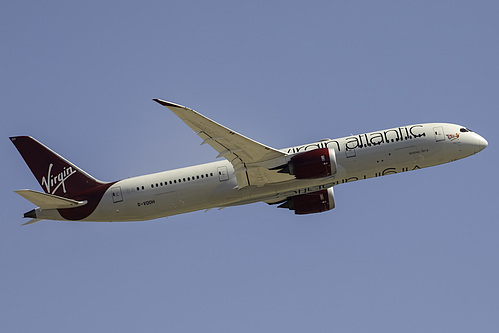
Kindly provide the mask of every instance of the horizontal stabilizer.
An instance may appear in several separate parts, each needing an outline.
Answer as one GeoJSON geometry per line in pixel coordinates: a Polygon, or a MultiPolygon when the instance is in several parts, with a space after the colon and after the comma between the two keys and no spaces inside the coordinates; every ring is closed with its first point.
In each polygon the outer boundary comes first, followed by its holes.
{"type": "Polygon", "coordinates": [[[50,194],[44,193],[39,192],[31,190],[18,190],[13,192],[15,192],[42,209],[53,209],[72,208],[85,205],[88,201],[78,201],[50,194]]]}
{"type": "Polygon", "coordinates": [[[37,219],[35,218],[21,225],[23,226],[32,224],[38,222],[42,221],[44,219],[37,219]]]}

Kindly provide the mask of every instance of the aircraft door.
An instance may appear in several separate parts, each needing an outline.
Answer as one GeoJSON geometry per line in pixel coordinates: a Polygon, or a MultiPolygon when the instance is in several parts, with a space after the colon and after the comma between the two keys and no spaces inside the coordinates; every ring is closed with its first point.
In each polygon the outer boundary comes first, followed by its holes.
{"type": "Polygon", "coordinates": [[[434,131],[436,140],[437,142],[442,141],[446,140],[445,139],[443,128],[444,127],[440,126],[438,127],[434,127],[434,131]]]}
{"type": "Polygon", "coordinates": [[[112,198],[114,203],[122,202],[123,201],[121,187],[117,186],[119,187],[115,187],[111,188],[112,198]]]}
{"type": "Polygon", "coordinates": [[[218,167],[218,173],[220,182],[221,181],[227,181],[229,178],[228,171],[226,166],[221,166],[223,167],[218,167]]]}

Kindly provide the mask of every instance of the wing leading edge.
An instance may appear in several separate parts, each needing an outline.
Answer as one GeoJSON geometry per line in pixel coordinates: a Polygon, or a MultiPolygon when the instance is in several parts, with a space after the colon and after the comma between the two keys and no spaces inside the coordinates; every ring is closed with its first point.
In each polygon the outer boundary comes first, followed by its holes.
{"type": "Polygon", "coordinates": [[[270,169],[285,164],[287,155],[283,152],[255,141],[240,134],[218,123],[187,107],[173,103],[158,99],[154,99],[154,101],[168,108],[174,113],[203,139],[202,144],[208,144],[220,154],[216,157],[224,157],[233,165],[236,175],[239,189],[251,185],[261,186],[270,183],[286,180],[290,177],[268,170],[270,169]]]}

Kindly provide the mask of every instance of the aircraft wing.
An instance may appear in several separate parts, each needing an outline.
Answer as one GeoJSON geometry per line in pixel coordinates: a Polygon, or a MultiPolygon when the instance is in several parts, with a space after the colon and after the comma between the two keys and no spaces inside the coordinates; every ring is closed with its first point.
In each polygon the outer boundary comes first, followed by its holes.
{"type": "Polygon", "coordinates": [[[239,188],[251,185],[262,186],[268,183],[285,180],[290,177],[270,171],[269,169],[286,163],[286,154],[278,150],[257,142],[238,133],[214,121],[187,107],[173,103],[158,99],[153,99],[158,103],[168,108],[174,113],[201,137],[203,140],[202,144],[209,144],[220,154],[216,157],[224,157],[232,164],[235,170],[239,188]]]}

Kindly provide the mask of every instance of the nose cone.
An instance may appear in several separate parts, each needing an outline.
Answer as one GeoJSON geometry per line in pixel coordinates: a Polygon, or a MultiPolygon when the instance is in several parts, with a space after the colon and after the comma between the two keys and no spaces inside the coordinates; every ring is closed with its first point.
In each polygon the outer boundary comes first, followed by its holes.
{"type": "Polygon", "coordinates": [[[469,156],[476,154],[481,151],[487,147],[488,143],[483,137],[478,134],[474,132],[464,132],[459,138],[460,142],[459,143],[459,151],[464,154],[464,157],[469,156]]]}
{"type": "Polygon", "coordinates": [[[478,148],[477,152],[479,152],[486,148],[488,146],[488,142],[482,137],[478,135],[478,145],[477,143],[478,148]]]}

